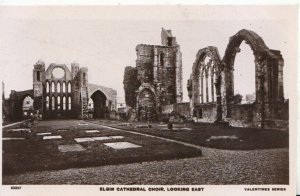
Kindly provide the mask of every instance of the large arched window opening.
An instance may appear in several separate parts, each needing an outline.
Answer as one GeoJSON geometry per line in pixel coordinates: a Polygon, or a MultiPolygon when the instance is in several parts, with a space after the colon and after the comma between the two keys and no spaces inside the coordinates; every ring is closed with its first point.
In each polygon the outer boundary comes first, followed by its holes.
{"type": "Polygon", "coordinates": [[[71,97],[68,97],[68,110],[71,110],[71,97]]]}
{"type": "Polygon", "coordinates": [[[50,91],[50,86],[48,80],[46,83],[46,93],[49,93],[50,91]]]}
{"type": "Polygon", "coordinates": [[[49,107],[49,96],[47,96],[46,99],[46,108],[48,111],[49,107]]]}
{"type": "Polygon", "coordinates": [[[68,85],[68,93],[71,93],[71,82],[69,82],[68,85]]]}
{"type": "Polygon", "coordinates": [[[256,98],[255,89],[256,89],[255,84],[255,64],[253,52],[250,46],[243,41],[240,46],[238,51],[242,51],[236,55],[234,65],[234,77],[233,75],[234,81],[234,86],[233,84],[234,92],[234,103],[240,104],[238,103],[245,104],[252,103],[254,102],[256,98]]]}
{"type": "Polygon", "coordinates": [[[51,92],[54,93],[55,91],[55,83],[53,81],[51,84],[51,92]]]}
{"type": "Polygon", "coordinates": [[[283,59],[280,51],[269,49],[266,45],[261,37],[253,31],[242,29],[231,37],[226,49],[222,62],[223,63],[225,72],[224,77],[224,88],[225,95],[224,104],[226,108],[225,113],[226,117],[229,118],[233,117],[233,112],[235,112],[235,105],[242,101],[240,94],[246,95],[244,99],[247,102],[251,100],[255,100],[256,105],[261,105],[260,109],[255,111],[255,121],[261,121],[260,126],[264,128],[266,116],[269,118],[273,118],[275,114],[275,110],[272,105],[277,101],[281,102],[284,100],[283,93],[283,83],[282,78],[278,73],[282,73],[283,63],[283,59]],[[245,51],[250,48],[253,51],[246,52],[254,55],[250,55],[250,59],[241,61],[238,60],[245,51]],[[242,67],[247,67],[242,70],[247,70],[247,73],[239,73],[238,69],[242,67]],[[253,84],[255,84],[255,93],[247,97],[247,92],[248,93],[253,93],[253,84]],[[252,61],[251,56],[254,57],[254,65],[248,65],[248,63],[252,61]],[[238,76],[241,76],[243,82],[239,82],[238,76]],[[243,53],[237,54],[242,48],[243,53]],[[249,46],[245,48],[244,43],[248,44],[249,46]],[[256,74],[251,74],[250,69],[252,69],[252,73],[256,74]],[[237,89],[239,85],[241,88],[237,89]],[[254,82],[250,82],[254,80],[254,82]],[[268,103],[272,102],[272,104],[268,103]]]}
{"type": "Polygon", "coordinates": [[[63,82],[62,91],[64,93],[66,93],[66,84],[67,83],[63,82]]]}
{"type": "Polygon", "coordinates": [[[63,100],[63,110],[66,110],[66,97],[64,95],[63,100]]]}
{"type": "Polygon", "coordinates": [[[55,97],[53,95],[52,100],[52,110],[55,110],[55,97]]]}
{"type": "Polygon", "coordinates": [[[57,92],[60,93],[61,91],[61,83],[59,81],[57,84],[57,92]]]}
{"type": "Polygon", "coordinates": [[[61,102],[60,96],[58,96],[57,99],[57,110],[60,110],[61,102]]]}

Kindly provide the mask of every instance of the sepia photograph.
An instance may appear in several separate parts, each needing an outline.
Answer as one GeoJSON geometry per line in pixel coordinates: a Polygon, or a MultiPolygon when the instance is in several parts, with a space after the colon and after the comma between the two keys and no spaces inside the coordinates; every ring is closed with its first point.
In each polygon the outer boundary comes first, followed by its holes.
{"type": "Polygon", "coordinates": [[[1,192],[12,195],[36,189],[45,192],[48,188],[54,190],[56,186],[47,185],[64,185],[63,190],[75,192],[80,189],[100,194],[113,193],[141,194],[145,192],[160,193],[183,193],[211,195],[215,193],[226,195],[228,190],[240,195],[285,195],[296,194],[296,127],[297,39],[298,5],[221,5],[200,5],[120,6],[0,6],[0,59],[2,90],[2,179],[1,192]],[[90,186],[70,186],[66,185],[94,185],[90,186]]]}

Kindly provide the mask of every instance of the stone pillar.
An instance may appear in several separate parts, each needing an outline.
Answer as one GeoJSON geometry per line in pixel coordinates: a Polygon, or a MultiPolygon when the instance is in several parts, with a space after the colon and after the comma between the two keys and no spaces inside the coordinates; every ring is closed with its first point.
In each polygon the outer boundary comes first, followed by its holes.
{"type": "Polygon", "coordinates": [[[221,122],[223,118],[221,117],[223,116],[222,113],[222,98],[221,93],[222,89],[221,91],[222,85],[222,78],[221,74],[217,74],[219,75],[216,75],[215,79],[215,83],[213,84],[215,84],[216,94],[216,103],[217,111],[216,122],[221,122]]]}
{"type": "Polygon", "coordinates": [[[211,92],[212,102],[214,102],[214,74],[212,70],[211,75],[211,85],[210,89],[211,87],[211,92]]]}
{"type": "Polygon", "coordinates": [[[176,72],[175,70],[176,74],[176,103],[181,103],[183,98],[182,89],[182,53],[180,52],[180,48],[181,47],[177,46],[176,57],[176,61],[175,65],[176,67],[176,72]]]}
{"type": "Polygon", "coordinates": [[[154,54],[153,69],[153,79],[154,83],[157,83],[158,81],[158,64],[159,58],[157,48],[154,48],[154,54]]]}
{"type": "Polygon", "coordinates": [[[283,78],[283,72],[284,60],[281,58],[278,63],[278,74],[277,72],[278,76],[277,74],[278,78],[278,84],[277,88],[278,90],[278,94],[277,101],[280,102],[284,101],[284,93],[283,78]]]}
{"type": "Polygon", "coordinates": [[[222,119],[226,119],[229,115],[228,114],[228,100],[230,99],[226,98],[229,96],[228,89],[229,88],[231,88],[227,86],[230,85],[230,81],[232,80],[230,73],[226,73],[229,71],[227,71],[228,69],[227,67],[223,62],[221,71],[222,70],[220,74],[221,79],[220,86],[221,105],[222,107],[222,119]]]}
{"type": "Polygon", "coordinates": [[[206,103],[210,102],[209,101],[209,97],[208,82],[208,72],[206,72],[205,75],[205,87],[206,95],[205,100],[206,98],[206,103]]]}
{"type": "Polygon", "coordinates": [[[80,73],[80,90],[81,98],[80,102],[81,108],[80,107],[81,113],[81,118],[83,118],[83,119],[88,117],[88,97],[89,99],[88,92],[88,68],[86,67],[82,67],[80,70],[79,75],[80,73]]]}
{"type": "Polygon", "coordinates": [[[33,89],[34,109],[37,113],[42,114],[42,118],[44,118],[44,97],[43,95],[46,90],[45,75],[45,64],[43,61],[39,60],[34,66],[33,73],[33,89]]]}
{"type": "Polygon", "coordinates": [[[194,77],[192,85],[193,83],[193,101],[194,105],[198,103],[199,103],[199,97],[200,99],[199,94],[199,79],[197,75],[195,76],[194,77]]]}
{"type": "Polygon", "coordinates": [[[191,79],[188,80],[187,83],[188,96],[190,101],[189,104],[190,102],[190,115],[192,118],[193,114],[194,107],[193,92],[193,88],[192,84],[193,86],[192,82],[193,83],[192,81],[193,75],[191,75],[191,79]]]}
{"type": "Polygon", "coordinates": [[[203,73],[201,73],[200,76],[200,81],[201,87],[200,91],[201,97],[201,103],[205,102],[204,101],[203,92],[203,73]]]}

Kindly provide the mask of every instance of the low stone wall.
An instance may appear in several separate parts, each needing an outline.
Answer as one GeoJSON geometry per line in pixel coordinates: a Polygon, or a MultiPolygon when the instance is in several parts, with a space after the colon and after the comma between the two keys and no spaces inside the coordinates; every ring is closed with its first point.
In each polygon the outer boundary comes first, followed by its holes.
{"type": "Polygon", "coordinates": [[[169,121],[170,117],[173,116],[174,122],[182,122],[186,121],[189,117],[190,116],[190,112],[189,103],[187,102],[183,103],[177,103],[169,105],[163,106],[162,111],[162,115],[161,119],[158,120],[163,121],[169,121]]]}
{"type": "Polygon", "coordinates": [[[176,112],[176,113],[186,117],[190,116],[189,102],[186,102],[182,103],[178,103],[164,106],[162,109],[162,114],[171,114],[172,112],[176,112]]]}
{"type": "Polygon", "coordinates": [[[216,104],[212,103],[208,103],[206,104],[202,104],[196,107],[195,108],[195,109],[198,113],[196,117],[194,117],[194,121],[199,122],[206,122],[211,123],[215,122],[217,115],[217,109],[216,104]]]}
{"type": "Polygon", "coordinates": [[[238,104],[232,106],[231,118],[229,119],[228,120],[230,125],[236,127],[256,127],[253,122],[253,119],[255,108],[254,104],[238,104]]]}
{"type": "Polygon", "coordinates": [[[277,104],[276,108],[275,109],[276,114],[275,118],[278,119],[283,120],[287,120],[288,122],[289,118],[289,102],[287,99],[287,101],[281,104],[277,104]]]}

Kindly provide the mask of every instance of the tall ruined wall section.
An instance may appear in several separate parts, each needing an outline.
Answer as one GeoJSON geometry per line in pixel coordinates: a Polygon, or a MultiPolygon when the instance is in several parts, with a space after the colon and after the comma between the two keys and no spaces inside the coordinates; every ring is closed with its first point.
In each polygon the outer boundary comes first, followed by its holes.
{"type": "MultiPolygon", "coordinates": [[[[147,115],[154,119],[160,119],[162,112],[162,107],[166,105],[178,103],[182,102],[182,64],[180,48],[176,41],[176,38],[172,36],[171,31],[169,30],[162,29],[161,40],[162,45],[147,45],[141,44],[136,46],[137,61],[136,59],[137,79],[141,84],[137,91],[137,100],[136,106],[138,117],[143,114],[148,121],[149,119],[147,115]],[[144,92],[146,90],[149,92],[144,92]]],[[[141,118],[142,122],[144,117],[141,118]]]]}
{"type": "Polygon", "coordinates": [[[148,45],[138,45],[136,48],[137,56],[136,65],[138,73],[137,74],[138,80],[142,83],[153,83],[153,74],[154,76],[153,69],[153,64],[154,50],[153,52],[154,46],[148,45]]]}
{"type": "Polygon", "coordinates": [[[72,86],[71,97],[72,95],[72,108],[74,112],[74,116],[75,114],[77,118],[78,117],[80,113],[81,109],[80,98],[80,78],[78,72],[79,74],[79,64],[75,63],[72,63],[71,66],[71,70],[72,80],[73,80],[71,84],[72,86]]]}
{"type": "Polygon", "coordinates": [[[155,53],[154,60],[154,71],[155,75],[154,79],[154,83],[158,85],[160,89],[157,89],[163,98],[164,98],[162,104],[171,104],[176,103],[176,70],[176,58],[177,48],[173,47],[155,46],[154,53],[155,53]]]}
{"type": "MultiPolygon", "coordinates": [[[[197,54],[193,67],[191,76],[188,82],[187,88],[189,93],[190,101],[190,113],[195,121],[208,122],[227,123],[232,126],[270,128],[288,128],[288,101],[284,100],[283,87],[283,72],[284,60],[279,50],[273,50],[268,48],[261,37],[251,30],[242,29],[230,38],[222,60],[220,58],[216,47],[209,46],[200,50],[197,54]],[[255,102],[247,104],[242,104],[235,101],[234,86],[234,73],[235,61],[235,57],[240,51],[240,46],[243,41],[249,45],[253,52],[254,57],[255,75],[255,102]],[[208,85],[203,82],[203,71],[209,65],[204,62],[205,57],[210,57],[213,64],[214,71],[211,76],[214,76],[211,83],[215,85],[208,85]],[[214,97],[216,94],[216,99],[209,100],[209,96],[214,97]],[[202,100],[206,96],[206,102],[202,100]],[[207,89],[211,89],[210,93],[207,89]]],[[[208,81],[207,75],[204,80],[208,81]]]]}

